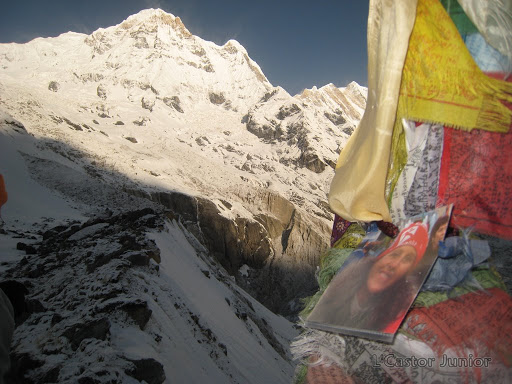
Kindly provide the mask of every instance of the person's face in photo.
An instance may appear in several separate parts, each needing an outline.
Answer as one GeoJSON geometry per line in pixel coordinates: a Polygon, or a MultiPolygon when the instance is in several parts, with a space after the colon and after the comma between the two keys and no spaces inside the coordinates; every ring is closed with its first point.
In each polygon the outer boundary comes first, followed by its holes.
{"type": "Polygon", "coordinates": [[[409,245],[405,245],[395,249],[378,260],[375,263],[370,270],[367,281],[367,288],[370,293],[378,293],[388,288],[412,269],[416,259],[416,251],[414,247],[409,245]]]}
{"type": "Polygon", "coordinates": [[[433,240],[435,245],[438,245],[440,241],[443,241],[448,225],[448,223],[443,223],[437,230],[435,234],[434,233],[434,238],[433,240]]]}

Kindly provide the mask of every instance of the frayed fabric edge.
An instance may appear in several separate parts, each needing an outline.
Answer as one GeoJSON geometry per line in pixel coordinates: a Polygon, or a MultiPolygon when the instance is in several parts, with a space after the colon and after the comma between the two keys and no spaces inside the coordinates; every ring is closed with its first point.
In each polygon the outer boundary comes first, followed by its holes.
{"type": "Polygon", "coordinates": [[[343,369],[349,368],[344,361],[346,343],[342,336],[332,333],[316,330],[308,329],[293,342],[291,344],[291,352],[294,360],[300,361],[304,364],[310,366],[325,365],[327,366],[336,365],[343,369]]]}

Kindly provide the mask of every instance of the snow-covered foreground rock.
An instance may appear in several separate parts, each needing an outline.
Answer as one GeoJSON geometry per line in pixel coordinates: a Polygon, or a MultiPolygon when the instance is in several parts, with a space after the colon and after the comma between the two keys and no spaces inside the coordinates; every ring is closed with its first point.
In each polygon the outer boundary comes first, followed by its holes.
{"type": "MultiPolygon", "coordinates": [[[[173,382],[194,383],[248,383],[289,382],[294,369],[287,347],[296,332],[291,323],[269,311],[237,286],[235,282],[182,225],[170,214],[157,213],[149,208],[116,216],[94,218],[82,224],[62,225],[35,236],[37,241],[19,239],[18,262],[8,263],[3,275],[3,286],[25,296],[24,303],[19,299],[18,326],[13,343],[13,376],[31,382],[93,383],[130,383],[144,380],[149,383],[173,382]]],[[[7,230],[2,236],[2,241],[16,236],[17,232],[7,230]]]]}

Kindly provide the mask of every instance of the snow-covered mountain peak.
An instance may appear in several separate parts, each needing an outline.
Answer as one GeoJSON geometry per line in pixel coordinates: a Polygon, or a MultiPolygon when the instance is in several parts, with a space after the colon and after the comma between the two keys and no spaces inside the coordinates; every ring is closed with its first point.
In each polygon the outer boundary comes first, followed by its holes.
{"type": "Polygon", "coordinates": [[[347,92],[349,92],[355,97],[361,99],[365,101],[362,103],[363,107],[366,103],[367,96],[368,94],[368,90],[367,88],[360,85],[357,82],[353,81],[348,84],[346,88],[345,88],[347,92]]]}
{"type": "MultiPolygon", "coordinates": [[[[190,34],[179,18],[160,9],[148,9],[129,17],[119,25],[97,30],[90,35],[68,33],[52,39],[38,39],[26,44],[0,44],[0,86],[5,97],[4,108],[27,126],[34,124],[60,140],[64,137],[82,150],[91,151],[102,157],[114,146],[126,147],[126,137],[133,139],[149,153],[161,143],[166,142],[165,152],[176,154],[186,151],[198,153],[180,157],[191,163],[215,162],[234,170],[226,173],[256,175],[254,185],[271,186],[284,195],[307,195],[313,205],[325,199],[331,173],[324,171],[334,164],[342,147],[361,116],[365,100],[356,83],[343,89],[330,84],[319,89],[315,87],[296,96],[290,96],[282,87],[273,87],[242,45],[237,40],[230,40],[221,46],[190,34]],[[75,127],[101,133],[96,142],[62,132],[61,122],[69,122],[75,127]],[[308,175],[309,170],[318,175],[308,175]]],[[[226,185],[207,173],[208,183],[193,183],[192,191],[212,195],[223,191],[226,185]]],[[[160,180],[164,185],[172,180],[179,190],[190,191],[190,182],[186,172],[179,177],[162,169],[153,173],[173,175],[169,180],[160,180]]],[[[124,169],[124,162],[112,161],[124,169]]],[[[322,207],[323,217],[329,216],[322,207]]]]}
{"type": "Polygon", "coordinates": [[[231,39],[227,41],[223,46],[224,49],[232,53],[235,53],[240,52],[244,54],[247,54],[246,48],[242,46],[238,41],[234,39],[231,39]]]}
{"type": "Polygon", "coordinates": [[[169,26],[183,37],[191,37],[193,36],[184,25],[180,18],[175,16],[160,9],[151,9],[142,10],[136,14],[130,16],[124,21],[116,27],[117,29],[132,30],[144,28],[148,31],[155,31],[157,27],[162,27],[169,26]]]}
{"type": "MultiPolygon", "coordinates": [[[[133,373],[133,364],[149,363],[181,382],[225,382],[228,376],[235,382],[285,382],[293,369],[285,347],[294,333],[290,323],[266,314],[236,287],[237,283],[272,310],[293,317],[299,299],[316,290],[315,270],[320,256],[328,245],[332,218],[326,197],[337,157],[362,114],[367,90],[354,82],[341,89],[331,84],[292,96],[286,90],[272,85],[241,44],[231,39],[221,46],[190,34],[179,18],[158,9],[144,10],[121,23],[86,35],[70,32],[54,38],[38,38],[26,44],[0,44],[0,172],[5,178],[10,201],[1,209],[9,242],[0,239],[0,251],[13,247],[20,231],[31,237],[34,223],[45,230],[67,217],[81,221],[92,216],[99,219],[58,229],[70,238],[69,249],[55,249],[63,244],[61,237],[40,245],[56,258],[50,269],[47,252],[36,256],[13,279],[30,279],[47,311],[37,317],[44,328],[44,348],[50,355],[43,367],[27,375],[46,377],[49,370],[62,381],[81,375],[84,382],[94,381],[73,364],[63,363],[59,372],[60,361],[82,361],[74,348],[83,341],[74,337],[75,331],[100,325],[103,330],[94,352],[107,345],[123,353],[101,361],[112,372],[133,373]],[[121,264],[127,273],[126,284],[142,281],[122,297],[111,297],[95,319],[81,320],[83,307],[54,297],[62,282],[48,279],[46,273],[67,277],[67,267],[79,276],[97,281],[96,270],[105,269],[105,279],[121,264]],[[141,247],[155,256],[162,249],[161,266],[152,264],[147,276],[129,265],[148,267],[149,259],[124,245],[144,229],[133,227],[133,213],[121,232],[115,227],[126,212],[136,210],[145,217],[149,206],[159,218],[164,206],[169,224],[141,247]],[[145,316],[136,333],[148,348],[128,355],[124,329],[115,317],[134,308],[145,316]],[[71,343],[55,362],[53,326],[71,343]],[[59,325],[52,324],[51,310],[63,317],[59,325]],[[266,361],[261,375],[250,368],[266,361]],[[68,254],[81,261],[60,263],[68,254]],[[115,237],[104,231],[112,224],[115,237]],[[45,264],[42,276],[33,272],[45,264]],[[195,295],[196,290],[217,295],[195,295]],[[181,359],[170,358],[176,349],[181,359]],[[214,258],[217,268],[208,267],[214,258]]],[[[42,333],[39,328],[28,328],[22,330],[14,348],[20,355],[33,346],[22,342],[42,333]]],[[[66,283],[65,295],[72,301],[78,294],[66,283]]],[[[91,286],[84,280],[77,280],[76,289],[91,286]]],[[[108,376],[93,382],[110,382],[108,376]]],[[[115,281],[106,285],[115,292],[115,281]]]]}
{"type": "MultiPolygon", "coordinates": [[[[32,177],[52,190],[57,190],[73,202],[88,205],[93,213],[106,207],[132,210],[132,198],[142,207],[147,203],[162,205],[184,217],[185,222],[230,273],[235,274],[246,264],[250,269],[245,288],[274,310],[289,314],[299,294],[306,295],[315,283],[314,270],[319,257],[328,244],[332,215],[326,199],[336,160],[362,114],[365,93],[355,83],[343,89],[330,85],[305,91],[293,97],[281,87],[273,87],[239,41],[230,40],[221,46],[190,34],[178,18],[157,9],[142,11],[116,26],[100,29],[89,35],[66,33],[56,38],[38,39],[26,44],[0,44],[0,113],[0,144],[24,154],[32,177]],[[283,271],[293,271],[293,275],[285,276],[283,271]]],[[[16,172],[6,173],[6,162],[0,162],[0,170],[9,182],[16,172]]]]}
{"type": "Polygon", "coordinates": [[[344,116],[342,119],[331,116],[339,122],[344,121],[354,127],[361,118],[365,108],[366,98],[365,88],[352,81],[347,87],[338,88],[331,83],[319,88],[306,89],[296,97],[306,102],[311,103],[317,106],[329,105],[333,110],[338,111],[336,114],[341,116],[342,111],[344,116]]]}

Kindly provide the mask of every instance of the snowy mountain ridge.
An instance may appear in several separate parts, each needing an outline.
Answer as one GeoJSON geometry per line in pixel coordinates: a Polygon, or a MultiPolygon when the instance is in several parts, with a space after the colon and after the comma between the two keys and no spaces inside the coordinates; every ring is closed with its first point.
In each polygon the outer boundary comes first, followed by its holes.
{"type": "MultiPolygon", "coordinates": [[[[182,375],[188,382],[201,382],[202,374],[215,376],[214,382],[260,382],[252,376],[250,364],[237,356],[242,344],[255,342],[264,348],[254,352],[258,359],[275,355],[260,380],[276,375],[275,382],[286,382],[294,367],[285,347],[294,334],[292,324],[272,314],[242,291],[244,290],[275,312],[292,317],[296,314],[300,298],[317,289],[314,274],[321,253],[328,245],[332,215],[326,197],[337,157],[365,110],[366,89],[353,82],[343,89],[330,84],[291,96],[283,88],[272,86],[256,63],[235,39],[219,46],[191,34],[179,18],[159,10],[144,10],[116,26],[100,29],[90,35],[69,32],[54,38],[38,38],[26,44],[0,44],[0,172],[5,176],[10,201],[1,209],[6,222],[2,251],[13,256],[2,268],[12,271],[9,277],[30,287],[30,300],[39,302],[45,312],[32,312],[17,341],[18,351],[26,353],[21,338],[31,338],[32,332],[43,332],[40,348],[46,347],[48,333],[56,326],[64,340],[59,350],[65,357],[49,358],[31,374],[55,376],[64,383],[80,377],[101,382],[113,379],[112,371],[100,381],[101,372],[70,371],[62,362],[74,357],[64,339],[81,347],[76,350],[88,353],[110,346],[120,334],[117,314],[113,318],[110,313],[127,313],[125,304],[150,315],[150,333],[165,326],[154,324],[167,316],[190,325],[180,328],[184,339],[169,330],[168,341],[151,343],[149,352],[169,376],[179,365],[162,359],[157,350],[171,348],[173,338],[202,345],[183,354],[184,362],[196,353],[219,357],[212,361],[216,368],[201,358],[182,375]],[[72,251],[77,278],[87,280],[77,272],[99,262],[107,275],[118,267],[147,288],[162,277],[161,290],[154,297],[178,288],[180,300],[159,302],[134,291],[120,291],[107,312],[94,312],[90,323],[77,320],[86,307],[68,312],[63,321],[55,323],[51,313],[60,313],[64,304],[52,298],[64,266],[59,252],[44,253],[50,239],[42,236],[55,225],[63,223],[55,237],[71,248],[62,251],[64,255],[72,251]],[[156,235],[152,228],[141,227],[135,235],[154,239],[162,257],[159,263],[134,256],[136,250],[123,249],[125,240],[107,230],[113,224],[103,217],[108,213],[119,219],[129,212],[151,208],[161,224],[156,235]],[[215,287],[200,287],[224,293],[227,280],[232,291],[210,302],[233,314],[225,307],[225,297],[231,303],[244,302],[229,321],[245,321],[245,335],[238,340],[218,336],[225,333],[205,301],[189,291],[198,283],[197,276],[208,279],[215,287]],[[12,268],[19,261],[19,251],[11,251],[20,236],[37,248],[36,254],[26,256],[30,267],[12,268]],[[103,332],[88,352],[87,344],[74,333],[98,325],[103,332]],[[189,284],[176,288],[180,278],[180,264],[189,265],[189,284]],[[46,329],[34,328],[31,324],[38,318],[46,329]],[[203,340],[207,328],[217,336],[203,340]],[[108,250],[96,244],[119,244],[108,250]],[[132,274],[132,266],[146,271],[132,274]],[[47,269],[38,267],[52,260],[47,269]],[[162,210],[172,218],[162,219],[162,210]]],[[[160,367],[133,354],[120,357],[114,353],[104,361],[111,359],[118,375],[136,377],[138,364],[160,367]]],[[[84,298],[104,299],[88,291],[81,294],[84,298]]],[[[78,295],[81,288],[69,286],[69,296],[78,295]]],[[[148,333],[141,328],[140,337],[147,341],[148,333]]],[[[128,345],[116,344],[117,351],[128,345]]]]}
{"type": "MultiPolygon", "coordinates": [[[[99,30],[88,36],[70,33],[51,39],[36,39],[24,45],[6,44],[0,47],[2,87],[11,86],[18,99],[5,96],[6,110],[22,122],[27,100],[48,103],[54,117],[47,125],[68,120],[89,132],[117,136],[139,138],[147,147],[154,144],[139,127],[152,128],[158,138],[169,138],[194,147],[207,156],[241,170],[274,169],[281,168],[278,164],[283,159],[290,158],[296,162],[309,150],[325,165],[334,163],[350,132],[358,122],[364,108],[364,100],[357,98],[351,102],[354,85],[344,90],[330,85],[317,90],[306,90],[295,98],[281,89],[272,87],[255,62],[251,60],[242,46],[232,40],[221,47],[191,35],[178,18],[159,10],[145,10],[116,26],[99,30]],[[247,114],[256,116],[250,123],[258,124],[260,118],[282,128],[291,127],[290,137],[297,136],[295,126],[305,120],[308,139],[301,149],[286,144],[264,145],[246,145],[254,139],[241,121],[247,114]],[[300,105],[304,113],[286,116],[286,111],[295,104],[300,105]],[[252,157],[253,166],[244,162],[247,156],[252,157]],[[279,97],[268,97],[277,92],[279,97]],[[275,112],[278,116],[266,116],[275,112]]],[[[331,174],[315,179],[322,193],[315,193],[316,197],[325,200],[326,185],[331,178],[331,174]]],[[[311,188],[298,185],[301,193],[311,193],[311,188]]],[[[51,133],[60,139],[59,129],[53,129],[51,133]]],[[[280,183],[293,184],[290,178],[280,183]]]]}
{"type": "MultiPolygon", "coordinates": [[[[54,38],[38,38],[26,44],[2,44],[3,63],[12,63],[13,67],[23,62],[22,74],[27,75],[26,81],[35,76],[50,81],[52,76],[59,76],[58,84],[69,83],[70,87],[62,87],[62,93],[79,83],[83,93],[90,93],[96,97],[98,85],[111,87],[108,99],[114,103],[120,97],[140,101],[141,96],[152,102],[179,94],[185,107],[189,107],[191,96],[195,104],[199,101],[197,95],[201,93],[207,103],[209,94],[220,94],[230,91],[229,99],[239,107],[254,103],[259,95],[272,88],[256,63],[249,58],[246,51],[238,42],[231,40],[221,47],[190,34],[178,18],[159,10],[144,10],[116,26],[98,30],[89,35],[66,33],[54,38]],[[238,100],[249,99],[244,103],[238,100]]],[[[21,69],[3,65],[6,74],[21,69]]],[[[44,90],[48,84],[40,83],[44,90]]]]}
{"type": "MultiPolygon", "coordinates": [[[[69,33],[48,39],[36,39],[26,44],[0,44],[0,107],[23,125],[32,136],[42,139],[49,152],[41,151],[37,157],[49,156],[53,165],[64,172],[61,164],[141,194],[153,194],[165,189],[208,198],[216,203],[220,214],[232,219],[240,216],[252,218],[264,210],[275,220],[276,213],[261,205],[253,206],[253,194],[263,196],[257,201],[269,201],[265,196],[277,195],[292,202],[293,206],[277,220],[283,228],[271,232],[272,255],[281,256],[283,230],[293,231],[290,212],[295,210],[302,214],[294,216],[310,223],[313,239],[306,237],[311,245],[296,254],[289,254],[297,247],[286,247],[290,258],[309,265],[327,245],[332,214],[325,201],[337,157],[364,110],[365,89],[353,83],[345,88],[337,88],[332,85],[306,91],[293,97],[280,87],[273,87],[240,45],[234,41],[218,46],[190,34],[178,18],[159,10],[147,10],[131,17],[119,25],[99,30],[89,35],[69,33]],[[223,203],[229,195],[230,209],[223,203]],[[65,155],[56,157],[55,152],[65,155]]],[[[64,189],[61,177],[41,181],[56,189],[64,189]]],[[[260,220],[264,231],[269,232],[268,219],[260,220]]],[[[45,175],[34,168],[35,174],[41,179],[45,175]]],[[[240,267],[243,260],[237,260],[233,268],[240,267]]]]}

